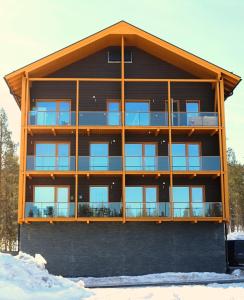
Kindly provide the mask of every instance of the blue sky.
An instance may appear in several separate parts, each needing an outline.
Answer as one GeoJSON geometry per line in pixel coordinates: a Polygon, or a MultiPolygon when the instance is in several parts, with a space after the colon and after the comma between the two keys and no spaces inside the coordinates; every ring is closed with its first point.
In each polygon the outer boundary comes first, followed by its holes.
{"type": "MultiPolygon", "coordinates": [[[[100,1],[96,0],[85,1],[81,0],[0,0],[0,106],[6,110],[9,118],[9,124],[15,141],[19,142],[20,124],[20,116],[19,109],[10,95],[7,87],[2,77],[12,71],[35,60],[53,52],[121,20],[127,21],[157,36],[237,74],[244,78],[244,0],[221,1],[217,0],[172,0],[168,1],[162,0],[119,1],[115,0],[100,1]]],[[[235,91],[233,96],[226,101],[227,145],[232,147],[236,152],[238,159],[244,162],[244,137],[243,133],[244,117],[244,82],[241,82],[235,91]]]]}

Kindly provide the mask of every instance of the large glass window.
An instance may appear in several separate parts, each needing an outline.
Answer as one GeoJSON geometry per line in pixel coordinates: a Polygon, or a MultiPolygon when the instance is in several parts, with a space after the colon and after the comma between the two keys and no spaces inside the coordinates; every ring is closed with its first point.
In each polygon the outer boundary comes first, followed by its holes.
{"type": "Polygon", "coordinates": [[[125,104],[125,125],[132,126],[143,126],[150,125],[150,103],[147,101],[127,101],[125,104]]]}
{"type": "Polygon", "coordinates": [[[107,143],[91,143],[90,146],[90,170],[108,170],[109,168],[109,156],[108,158],[109,152],[109,144],[107,143]]]}
{"type": "Polygon", "coordinates": [[[153,216],[156,216],[158,212],[157,211],[157,187],[135,186],[127,186],[125,190],[126,202],[126,213],[127,217],[153,216]]]}
{"type": "Polygon", "coordinates": [[[197,101],[187,101],[186,104],[187,121],[187,125],[191,125],[195,123],[195,119],[199,116],[199,102],[197,101]]]}
{"type": "Polygon", "coordinates": [[[70,163],[69,160],[69,144],[67,143],[36,143],[35,154],[35,170],[69,170],[70,163]]]}
{"type": "MultiPolygon", "coordinates": [[[[46,101],[38,100],[36,103],[35,115],[35,120],[34,124],[37,125],[69,125],[71,124],[70,103],[69,101],[46,101]]],[[[31,114],[31,119],[33,116],[33,114],[31,114]]],[[[31,124],[33,123],[32,121],[31,124]]]]}
{"type": "Polygon", "coordinates": [[[126,170],[155,170],[157,169],[156,160],[156,144],[148,143],[141,144],[139,143],[127,143],[129,144],[125,144],[125,164],[126,170]]]}
{"type": "Polygon", "coordinates": [[[38,186],[34,187],[34,204],[33,209],[34,211],[32,212],[34,216],[46,217],[61,216],[69,216],[69,187],[47,186],[38,186]]]}
{"type": "Polygon", "coordinates": [[[173,195],[174,213],[174,217],[180,217],[199,216],[203,216],[203,203],[204,199],[203,194],[203,187],[195,186],[174,186],[173,189],[173,195]]]}
{"type": "Polygon", "coordinates": [[[91,208],[95,208],[108,207],[109,197],[109,190],[108,186],[90,186],[89,190],[90,198],[90,206],[91,208]]]}
{"type": "Polygon", "coordinates": [[[200,170],[200,145],[196,143],[172,143],[172,158],[173,170],[200,170]]]}

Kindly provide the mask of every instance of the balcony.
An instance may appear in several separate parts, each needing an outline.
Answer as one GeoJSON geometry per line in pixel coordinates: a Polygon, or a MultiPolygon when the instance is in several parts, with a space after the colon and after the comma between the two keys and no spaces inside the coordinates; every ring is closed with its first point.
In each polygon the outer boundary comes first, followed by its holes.
{"type": "Polygon", "coordinates": [[[125,126],[145,126],[143,127],[154,126],[156,127],[161,126],[168,126],[168,113],[166,112],[125,112],[125,126]]]}
{"type": "Polygon", "coordinates": [[[101,218],[110,217],[122,217],[122,203],[120,202],[108,202],[104,203],[100,202],[94,203],[95,202],[89,203],[91,202],[79,202],[78,205],[78,217],[103,217],[101,218]]]}
{"type": "Polygon", "coordinates": [[[140,156],[126,156],[125,159],[125,170],[128,171],[168,171],[169,169],[169,158],[166,156],[148,156],[144,157],[140,156]]]}
{"type": "Polygon", "coordinates": [[[130,218],[147,217],[170,217],[170,203],[168,202],[144,202],[146,203],[138,202],[127,202],[126,205],[126,217],[130,218]]]}
{"type": "Polygon", "coordinates": [[[78,166],[78,170],[81,171],[121,171],[122,169],[122,157],[120,156],[100,156],[102,157],[96,156],[79,156],[78,166]]]}
{"type": "Polygon", "coordinates": [[[175,171],[219,171],[220,169],[220,157],[218,156],[188,156],[190,157],[182,156],[173,156],[172,159],[172,170],[175,171]]]}
{"type": "Polygon", "coordinates": [[[173,205],[173,215],[175,218],[196,217],[222,217],[222,203],[218,202],[196,202],[189,204],[189,202],[174,202],[173,205]]]}
{"type": "Polygon", "coordinates": [[[73,156],[27,156],[26,167],[27,171],[74,171],[75,169],[75,157],[73,156]]]}
{"type": "Polygon", "coordinates": [[[76,122],[76,112],[72,111],[73,112],[67,111],[30,111],[28,115],[28,124],[34,126],[75,126],[76,122]]]}
{"type": "Polygon", "coordinates": [[[218,125],[218,113],[216,112],[192,112],[188,113],[184,112],[173,112],[171,118],[172,126],[176,126],[197,127],[217,127],[218,125]]]}
{"type": "Polygon", "coordinates": [[[121,113],[119,112],[115,112],[97,111],[80,111],[79,114],[79,126],[120,126],[121,124],[121,113]]]}
{"type": "Polygon", "coordinates": [[[71,202],[67,203],[57,203],[49,202],[43,203],[45,202],[36,203],[30,202],[26,202],[25,205],[25,217],[30,218],[43,218],[64,217],[74,217],[75,215],[75,203],[71,202]]]}

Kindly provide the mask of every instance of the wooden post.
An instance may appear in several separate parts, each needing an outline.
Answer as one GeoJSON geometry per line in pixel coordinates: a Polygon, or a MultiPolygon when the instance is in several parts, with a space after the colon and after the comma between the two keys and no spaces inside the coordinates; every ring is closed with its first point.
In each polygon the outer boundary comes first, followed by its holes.
{"type": "Polygon", "coordinates": [[[172,160],[172,131],[171,122],[172,118],[171,113],[171,84],[169,80],[168,83],[168,118],[169,134],[169,138],[168,151],[169,159],[170,177],[170,186],[169,193],[170,211],[170,215],[172,219],[173,217],[173,212],[174,214],[173,205],[173,190],[172,192],[173,186],[173,179],[172,160]]]}
{"type": "Polygon", "coordinates": [[[122,34],[121,41],[121,103],[122,131],[122,169],[123,167],[122,176],[122,203],[123,219],[123,223],[125,223],[126,219],[126,208],[125,189],[125,90],[125,83],[124,78],[125,74],[124,69],[124,37],[122,34]]]}
{"type": "Polygon", "coordinates": [[[75,165],[75,217],[77,220],[78,216],[78,183],[79,185],[78,179],[79,155],[79,150],[78,152],[79,146],[78,148],[79,142],[79,82],[77,79],[76,84],[76,119],[75,117],[76,123],[76,146],[75,165]]]}

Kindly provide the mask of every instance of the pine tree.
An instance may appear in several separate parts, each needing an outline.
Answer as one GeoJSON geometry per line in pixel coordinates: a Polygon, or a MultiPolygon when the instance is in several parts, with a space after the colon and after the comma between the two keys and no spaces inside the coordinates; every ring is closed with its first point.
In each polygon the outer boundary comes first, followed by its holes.
{"type": "Polygon", "coordinates": [[[15,145],[11,138],[11,133],[8,129],[8,122],[6,114],[4,110],[0,108],[0,248],[4,250],[13,250],[16,244],[17,238],[17,210],[18,188],[18,158],[16,154],[16,143],[15,145]]]}

